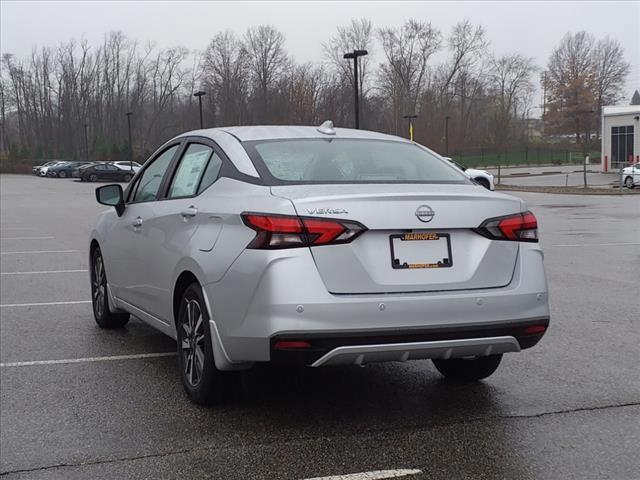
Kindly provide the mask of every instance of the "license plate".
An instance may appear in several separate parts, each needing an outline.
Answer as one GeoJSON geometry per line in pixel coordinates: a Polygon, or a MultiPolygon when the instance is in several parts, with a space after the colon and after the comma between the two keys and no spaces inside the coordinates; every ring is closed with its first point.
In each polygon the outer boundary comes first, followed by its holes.
{"type": "Polygon", "coordinates": [[[446,233],[429,233],[410,232],[402,234],[395,234],[390,236],[391,259],[393,269],[447,268],[452,266],[452,260],[450,239],[450,235],[446,233]]]}

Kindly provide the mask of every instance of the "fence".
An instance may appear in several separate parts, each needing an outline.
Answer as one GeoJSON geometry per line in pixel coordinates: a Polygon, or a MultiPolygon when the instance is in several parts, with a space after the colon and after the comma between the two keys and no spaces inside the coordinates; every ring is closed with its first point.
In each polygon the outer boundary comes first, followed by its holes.
{"type": "MultiPolygon", "coordinates": [[[[494,150],[481,148],[472,148],[461,150],[454,150],[451,157],[457,162],[470,168],[479,167],[533,165],[539,165],[550,164],[554,165],[567,164],[581,164],[584,159],[584,153],[575,151],[575,148],[559,148],[541,147],[534,146],[500,152],[494,150]]],[[[589,153],[591,163],[598,163],[600,160],[600,149],[589,153]]]]}

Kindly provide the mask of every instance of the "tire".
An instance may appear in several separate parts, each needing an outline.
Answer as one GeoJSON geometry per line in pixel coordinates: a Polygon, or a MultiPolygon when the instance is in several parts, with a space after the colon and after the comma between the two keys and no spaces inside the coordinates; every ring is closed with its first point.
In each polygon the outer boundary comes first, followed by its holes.
{"type": "Polygon", "coordinates": [[[634,182],[632,177],[630,176],[629,176],[625,178],[624,184],[626,187],[630,189],[634,188],[634,182]]]}
{"type": "Polygon", "coordinates": [[[182,295],[176,323],[177,333],[177,350],[178,364],[183,387],[189,398],[197,404],[206,405],[219,402],[222,397],[225,374],[216,369],[213,353],[209,325],[209,316],[199,284],[194,282],[186,288],[182,295]]]}
{"type": "Polygon", "coordinates": [[[109,329],[115,329],[123,327],[129,321],[130,315],[127,313],[114,313],[110,311],[107,292],[107,282],[106,273],[103,260],[100,249],[96,248],[92,255],[91,268],[91,283],[92,303],[95,321],[100,328],[109,329]]]}
{"type": "Polygon", "coordinates": [[[477,357],[473,359],[433,359],[432,361],[439,372],[448,379],[463,382],[471,382],[480,380],[488,377],[496,371],[502,359],[502,354],[481,357],[477,357]]]}
{"type": "Polygon", "coordinates": [[[130,174],[125,174],[123,177],[123,181],[128,183],[131,179],[132,178],[130,174]]]}
{"type": "Polygon", "coordinates": [[[89,177],[89,181],[92,182],[97,182],[98,178],[99,177],[95,174],[90,174],[89,177]]]}
{"type": "Polygon", "coordinates": [[[66,172],[62,171],[58,174],[59,178],[66,178],[67,176],[66,172]]]}
{"type": "Polygon", "coordinates": [[[489,190],[490,190],[490,184],[488,180],[485,178],[479,177],[474,179],[477,182],[485,188],[489,190]]]}

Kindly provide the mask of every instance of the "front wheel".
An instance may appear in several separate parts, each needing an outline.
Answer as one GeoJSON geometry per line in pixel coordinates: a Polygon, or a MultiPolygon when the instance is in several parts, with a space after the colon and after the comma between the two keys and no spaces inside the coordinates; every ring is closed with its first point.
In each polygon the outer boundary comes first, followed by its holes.
{"type": "Polygon", "coordinates": [[[630,176],[629,176],[625,178],[625,182],[624,183],[626,187],[630,189],[634,188],[634,182],[632,177],[630,176]]]}
{"type": "Polygon", "coordinates": [[[446,359],[448,360],[437,359],[432,360],[437,370],[448,379],[464,382],[470,382],[480,380],[488,377],[496,371],[502,359],[502,354],[498,354],[488,356],[469,359],[462,358],[446,359]]]}
{"type": "Polygon", "coordinates": [[[91,174],[89,177],[89,180],[92,182],[97,182],[98,178],[99,177],[95,174],[91,174]]]}
{"type": "Polygon", "coordinates": [[[127,313],[114,313],[110,311],[107,293],[107,280],[104,262],[100,249],[96,248],[92,256],[91,275],[91,282],[92,302],[95,321],[101,328],[108,329],[114,329],[123,327],[129,321],[130,315],[127,313]]]}
{"type": "Polygon", "coordinates": [[[129,174],[125,174],[123,177],[123,181],[128,183],[131,179],[131,175],[129,174]]]}
{"type": "Polygon", "coordinates": [[[186,288],[181,298],[176,325],[177,333],[178,364],[184,389],[191,400],[198,404],[210,404],[220,400],[222,396],[222,382],[223,374],[216,369],[212,348],[209,326],[209,315],[206,308],[200,285],[194,282],[186,288]]]}
{"type": "Polygon", "coordinates": [[[61,178],[66,178],[67,175],[66,172],[62,171],[60,171],[58,175],[60,179],[61,178]]]}

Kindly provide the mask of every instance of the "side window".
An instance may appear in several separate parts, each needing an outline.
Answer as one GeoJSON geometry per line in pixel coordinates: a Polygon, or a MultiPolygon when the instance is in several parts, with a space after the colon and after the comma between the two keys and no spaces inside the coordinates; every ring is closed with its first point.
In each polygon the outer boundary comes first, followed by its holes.
{"type": "Polygon", "coordinates": [[[161,184],[164,175],[171,161],[179,146],[175,145],[165,151],[159,156],[147,167],[135,188],[135,193],[133,198],[133,202],[141,202],[155,200],[157,194],[161,184]]]}
{"type": "Polygon", "coordinates": [[[213,152],[200,183],[198,190],[198,194],[207,189],[210,185],[214,183],[218,177],[222,164],[222,159],[214,152],[213,152]]]}
{"type": "Polygon", "coordinates": [[[187,148],[180,162],[172,180],[168,196],[170,198],[188,197],[196,194],[199,182],[208,160],[212,153],[212,148],[202,144],[192,143],[187,148]]]}
{"type": "Polygon", "coordinates": [[[106,170],[105,165],[98,165],[94,168],[97,170],[106,170]]]}

